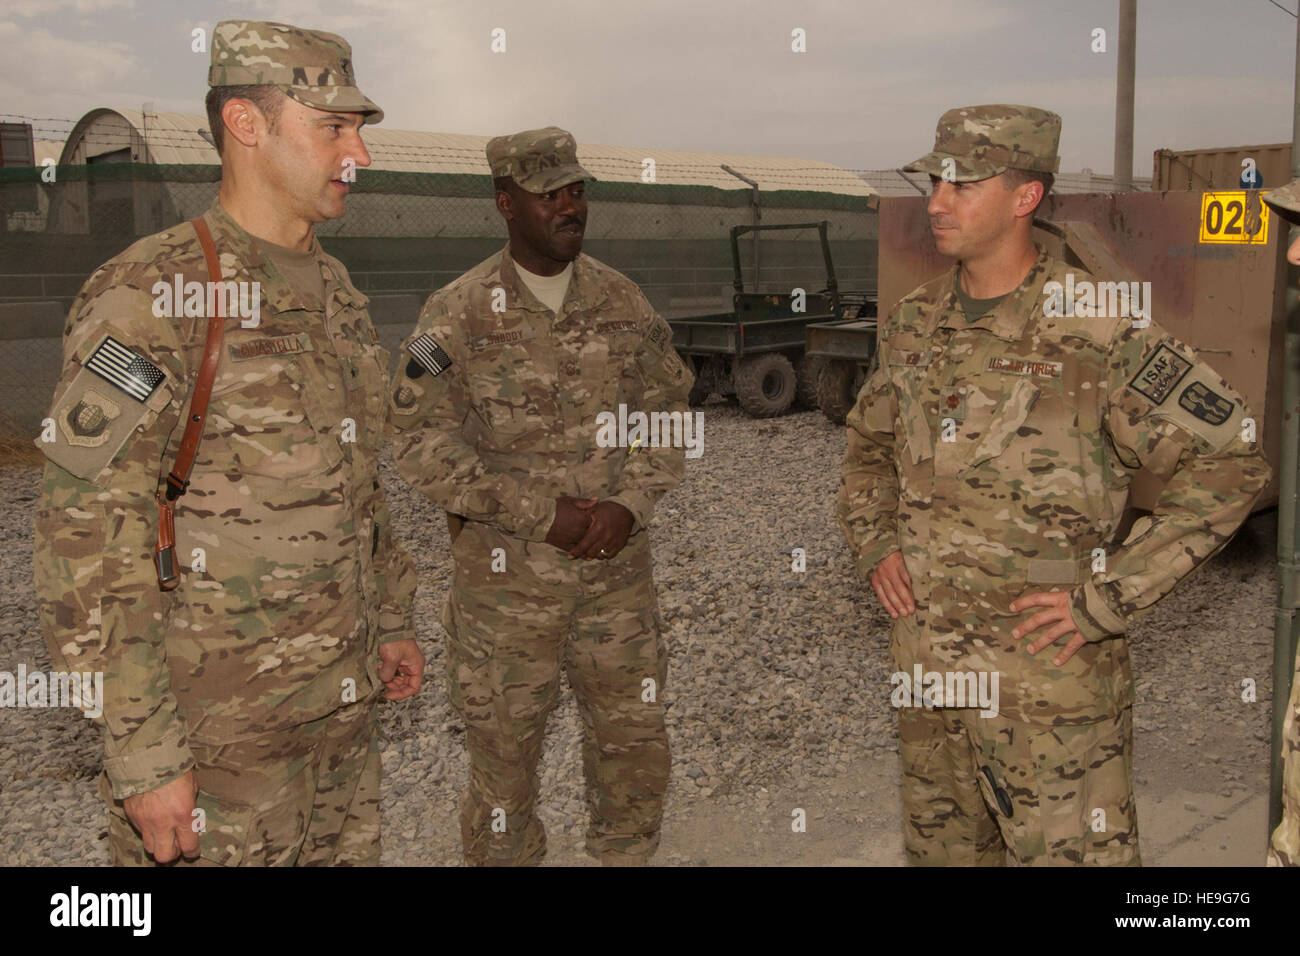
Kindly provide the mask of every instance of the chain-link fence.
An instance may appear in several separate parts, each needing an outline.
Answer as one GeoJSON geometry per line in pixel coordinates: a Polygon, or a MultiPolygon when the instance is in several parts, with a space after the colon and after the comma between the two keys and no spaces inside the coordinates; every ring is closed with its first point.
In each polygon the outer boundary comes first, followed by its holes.
{"type": "MultiPolygon", "coordinates": [[[[221,167],[120,164],[0,170],[0,359],[0,431],[35,436],[59,375],[62,330],[69,306],[89,273],[137,239],[202,213],[216,197],[221,167]]],[[[841,290],[875,290],[877,221],[873,203],[865,197],[796,189],[762,192],[756,212],[750,190],[598,181],[588,186],[589,214],[583,251],[628,275],[666,318],[728,310],[734,275],[729,230],[738,225],[827,221],[836,277],[841,290]]],[[[316,227],[323,247],[345,263],[355,284],[371,298],[371,314],[384,345],[393,351],[409,331],[426,296],[501,249],[506,235],[488,176],[359,170],[345,217],[316,227]]],[[[827,276],[815,229],[771,232],[738,240],[746,290],[788,292],[797,286],[812,292],[825,287],[827,276]],[[757,241],[758,282],[753,281],[757,241]]]]}

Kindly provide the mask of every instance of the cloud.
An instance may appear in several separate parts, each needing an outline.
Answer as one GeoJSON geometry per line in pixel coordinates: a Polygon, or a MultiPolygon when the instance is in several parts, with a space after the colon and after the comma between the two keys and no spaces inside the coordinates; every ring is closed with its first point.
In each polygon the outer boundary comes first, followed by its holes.
{"type": "Polygon", "coordinates": [[[138,74],[139,63],[130,45],[102,40],[76,40],[58,36],[43,28],[22,27],[10,21],[0,21],[0,48],[6,51],[0,59],[0,101],[9,102],[36,97],[44,99],[62,94],[75,94],[96,105],[99,96],[138,74]]]}
{"type": "Polygon", "coordinates": [[[110,10],[133,9],[136,5],[135,0],[9,0],[6,4],[6,12],[13,16],[29,18],[46,17],[66,11],[84,15],[99,13],[110,10]]]}

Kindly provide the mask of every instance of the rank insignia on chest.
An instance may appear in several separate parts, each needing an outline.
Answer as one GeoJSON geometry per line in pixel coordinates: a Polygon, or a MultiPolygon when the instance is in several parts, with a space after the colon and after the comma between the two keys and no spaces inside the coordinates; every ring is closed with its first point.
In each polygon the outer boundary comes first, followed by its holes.
{"type": "Polygon", "coordinates": [[[967,403],[965,386],[955,386],[941,389],[940,393],[938,409],[940,420],[950,418],[957,422],[962,422],[966,419],[967,403]]]}
{"type": "Polygon", "coordinates": [[[106,336],[103,342],[86,361],[85,367],[137,401],[144,402],[164,379],[164,375],[160,369],[110,336],[106,336]]]}
{"type": "Polygon", "coordinates": [[[408,377],[415,378],[427,371],[436,377],[452,365],[452,361],[443,348],[428,333],[422,333],[408,345],[408,351],[412,357],[412,362],[408,363],[406,371],[408,377]]]}

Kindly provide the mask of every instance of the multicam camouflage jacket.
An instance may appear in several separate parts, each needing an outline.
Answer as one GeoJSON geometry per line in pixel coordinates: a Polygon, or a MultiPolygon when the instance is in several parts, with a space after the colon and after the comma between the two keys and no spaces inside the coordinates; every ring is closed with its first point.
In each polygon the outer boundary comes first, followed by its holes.
{"type": "MultiPolygon", "coordinates": [[[[957,267],[899,301],[881,327],[877,363],[848,418],[848,445],[838,503],[839,520],[859,570],[866,576],[888,554],[901,548],[916,600],[917,613],[895,620],[891,646],[899,670],[999,672],[1001,714],[1037,724],[1085,723],[1119,710],[1131,701],[1129,656],[1124,634],[1131,622],[1228,541],[1271,476],[1245,419],[1250,414],[1237,394],[1194,353],[1147,319],[1080,317],[1045,317],[1045,283],[1065,280],[1070,267],[1041,252],[1022,285],[976,322],[968,323],[954,293],[957,267]],[[1015,641],[1010,631],[1041,608],[1012,613],[1008,604],[1025,593],[1070,589],[1072,615],[1087,644],[1059,668],[1051,661],[1065,641],[1031,656],[1025,649],[1037,635],[1015,641]],[[1124,542],[1115,541],[1132,477],[1143,465],[1165,484],[1152,516],[1139,518],[1124,542]]],[[[1089,275],[1073,269],[1076,283],[1089,275]]]]}
{"type": "Polygon", "coordinates": [[[1300,650],[1298,650],[1290,695],[1284,720],[1281,753],[1283,764],[1282,802],[1284,815],[1271,836],[1267,860],[1269,866],[1300,866],[1300,650]]]}
{"type": "Polygon", "coordinates": [[[671,346],[671,329],[629,279],[587,255],[578,256],[560,315],[553,314],[520,280],[507,247],[429,298],[404,349],[405,371],[397,376],[393,397],[396,463],[402,475],[443,509],[466,520],[463,540],[454,549],[460,567],[476,554],[486,574],[492,549],[503,548],[509,567],[527,569],[551,584],[572,583],[563,553],[543,542],[554,519],[556,496],[598,497],[624,505],[636,519],[628,545],[613,561],[579,562],[609,583],[650,570],[650,558],[645,529],[657,499],[684,475],[684,453],[681,447],[608,447],[599,440],[598,415],[620,411],[685,415],[692,376],[671,346]]]}
{"type": "Polygon", "coordinates": [[[295,290],[216,202],[206,214],[226,281],[261,284],[258,321],[229,311],[204,435],[187,492],[176,504],[176,554],[184,573],[177,591],[160,592],[153,561],[159,526],[155,495],[175,458],[205,342],[207,323],[203,309],[154,311],[164,286],[208,279],[195,229],[186,223],[139,241],[91,275],[73,305],[64,337],[64,370],[53,400],[54,441],[37,441],[48,459],[36,525],[35,572],[40,613],[53,660],[72,670],[104,672],[105,767],[118,799],[156,788],[193,765],[188,741],[227,742],[310,721],[383,690],[376,672],[377,644],[411,637],[415,576],[409,557],[394,541],[376,464],[387,415],[387,353],[378,343],[361,296],[339,262],[316,248],[326,281],[326,314],[295,290]]]}

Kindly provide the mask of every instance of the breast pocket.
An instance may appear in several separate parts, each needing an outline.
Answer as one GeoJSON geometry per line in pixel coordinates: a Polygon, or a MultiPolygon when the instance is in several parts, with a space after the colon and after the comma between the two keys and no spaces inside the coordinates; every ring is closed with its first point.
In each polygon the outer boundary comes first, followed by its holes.
{"type": "Polygon", "coordinates": [[[376,343],[366,346],[356,360],[358,372],[358,384],[361,391],[361,405],[365,410],[365,421],[358,423],[359,438],[367,449],[376,449],[382,441],[384,427],[387,421],[388,409],[390,352],[376,343]]]}
{"type": "Polygon", "coordinates": [[[932,353],[927,349],[895,348],[890,348],[888,358],[890,378],[896,392],[898,405],[898,418],[896,422],[896,433],[905,437],[907,454],[914,466],[935,456],[932,426],[924,404],[923,390],[927,388],[926,382],[932,353]]]}
{"type": "Polygon", "coordinates": [[[583,354],[585,380],[591,384],[598,411],[615,411],[620,403],[627,404],[630,410],[650,411],[641,407],[643,396],[652,373],[663,360],[662,354],[642,346],[642,338],[639,331],[624,330],[599,335],[589,342],[583,354]]]}
{"type": "Polygon", "coordinates": [[[1041,394],[1041,388],[1028,379],[1020,378],[1007,391],[997,382],[986,384],[979,383],[968,386],[965,398],[967,407],[965,421],[957,427],[951,463],[957,472],[974,469],[996,459],[1019,476],[1024,466],[1023,456],[1014,446],[1017,441],[1031,436],[1022,433],[1041,394]]]}
{"type": "Polygon", "coordinates": [[[224,440],[244,474],[288,481],[324,474],[339,465],[343,458],[336,434],[329,431],[324,410],[317,406],[302,371],[294,360],[269,358],[240,363],[213,394],[211,406],[211,426],[218,438],[224,440]]]}
{"type": "MultiPolygon", "coordinates": [[[[544,371],[538,368],[528,350],[528,342],[514,342],[506,344],[488,344],[470,352],[467,376],[473,407],[489,429],[498,447],[504,447],[540,432],[546,425],[539,408],[539,390],[553,389],[554,383],[546,383],[544,371]]],[[[564,376],[569,371],[562,360],[557,373],[564,376]]]]}

